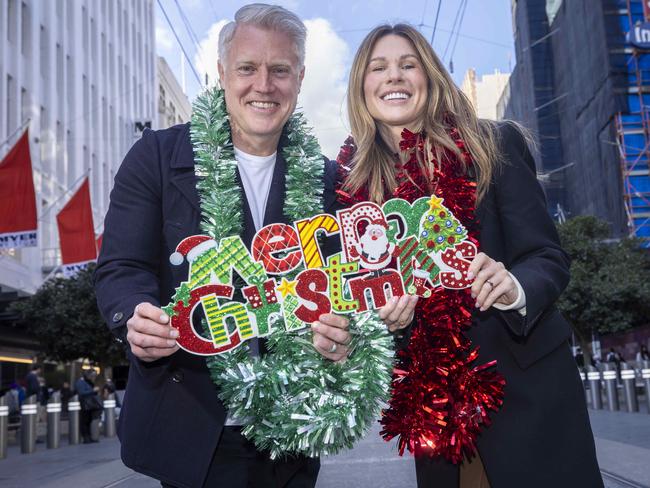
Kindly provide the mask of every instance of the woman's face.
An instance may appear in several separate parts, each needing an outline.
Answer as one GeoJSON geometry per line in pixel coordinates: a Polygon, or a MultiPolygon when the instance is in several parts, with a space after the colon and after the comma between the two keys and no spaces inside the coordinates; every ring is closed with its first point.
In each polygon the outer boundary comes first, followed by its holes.
{"type": "Polygon", "coordinates": [[[424,70],[415,49],[409,40],[401,36],[390,34],[379,39],[374,46],[364,77],[364,96],[366,105],[371,115],[375,120],[400,131],[404,128],[412,130],[419,128],[421,124],[426,106],[428,93],[427,80],[424,70]]]}

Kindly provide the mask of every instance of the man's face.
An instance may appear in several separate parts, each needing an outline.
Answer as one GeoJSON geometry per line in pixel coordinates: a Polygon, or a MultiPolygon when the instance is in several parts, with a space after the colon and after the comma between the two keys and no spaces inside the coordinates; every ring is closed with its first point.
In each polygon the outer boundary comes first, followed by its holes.
{"type": "Polygon", "coordinates": [[[294,44],[288,36],[281,32],[245,25],[237,28],[228,50],[224,63],[220,62],[218,66],[221,84],[225,91],[225,97],[231,125],[234,145],[246,152],[259,155],[268,155],[275,151],[283,127],[295,108],[305,69],[300,67],[299,59],[294,44]]]}

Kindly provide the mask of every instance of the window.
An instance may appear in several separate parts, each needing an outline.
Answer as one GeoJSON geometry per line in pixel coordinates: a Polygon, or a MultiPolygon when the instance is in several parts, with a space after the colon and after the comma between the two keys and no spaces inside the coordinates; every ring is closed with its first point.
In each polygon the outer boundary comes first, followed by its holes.
{"type": "Polygon", "coordinates": [[[7,23],[8,27],[7,32],[7,40],[15,44],[16,40],[16,28],[18,23],[17,19],[16,0],[8,0],[7,7],[7,23]]]}
{"type": "Polygon", "coordinates": [[[82,9],[82,40],[84,48],[88,49],[87,48],[89,45],[88,18],[88,15],[87,10],[85,6],[83,6],[82,9]]]}
{"type": "Polygon", "coordinates": [[[22,36],[21,51],[24,56],[29,56],[31,49],[31,28],[30,15],[29,8],[25,2],[22,2],[21,13],[22,36]]]}
{"type": "Polygon", "coordinates": [[[18,128],[16,113],[16,97],[14,80],[11,75],[7,75],[7,133],[11,133],[18,128]]]}
{"type": "Polygon", "coordinates": [[[64,83],[63,79],[64,75],[64,69],[63,52],[61,44],[57,42],[56,47],[56,68],[57,76],[56,93],[59,100],[63,95],[63,85],[64,83]]]}
{"type": "Polygon", "coordinates": [[[44,25],[40,25],[40,63],[41,75],[45,80],[49,80],[49,48],[47,35],[47,31],[44,25]]]}
{"type": "Polygon", "coordinates": [[[82,75],[82,81],[83,99],[82,104],[83,116],[86,122],[86,125],[88,125],[89,101],[89,87],[88,80],[86,75],[82,75]]]}
{"type": "Polygon", "coordinates": [[[67,171],[67,182],[64,186],[69,187],[73,184],[74,163],[75,159],[74,148],[74,140],[73,142],[71,131],[67,129],[66,134],[66,143],[67,143],[65,163],[67,171]]]}
{"type": "MultiPolygon", "coordinates": [[[[63,129],[61,121],[57,120],[56,123],[56,140],[55,144],[56,164],[56,179],[63,179],[65,172],[65,161],[63,147],[63,129]]],[[[58,180],[59,184],[62,183],[58,180]]]]}
{"type": "Polygon", "coordinates": [[[52,143],[49,130],[49,126],[47,118],[47,110],[42,105],[40,108],[40,126],[41,140],[39,145],[40,149],[40,158],[42,171],[49,175],[51,174],[50,157],[49,150],[52,143]]]}
{"type": "Polygon", "coordinates": [[[21,124],[28,119],[31,118],[31,110],[30,103],[29,94],[27,89],[23,87],[21,90],[21,118],[20,122],[21,124]]]}

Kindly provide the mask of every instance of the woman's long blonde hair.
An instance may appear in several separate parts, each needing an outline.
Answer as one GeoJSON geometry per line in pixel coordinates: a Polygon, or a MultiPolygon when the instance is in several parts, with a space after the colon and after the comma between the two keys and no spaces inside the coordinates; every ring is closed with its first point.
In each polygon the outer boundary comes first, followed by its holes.
{"type": "MultiPolygon", "coordinates": [[[[352,135],[357,148],[345,186],[347,190],[353,192],[367,185],[369,198],[373,201],[382,203],[386,192],[391,193],[397,185],[394,153],[381,135],[382,129],[371,115],[365,103],[364,90],[364,79],[372,51],[377,41],[383,37],[391,34],[404,37],[411,42],[417,53],[428,81],[428,92],[425,113],[420,129],[427,137],[425,147],[434,154],[438,162],[446,149],[460,156],[460,151],[448,133],[451,124],[456,127],[474,161],[477,175],[477,202],[483,197],[489,185],[495,166],[499,160],[493,122],[478,119],[469,101],[453,81],[425,38],[412,26],[402,23],[394,25],[381,25],[375,28],[366,36],[356,54],[350,72],[347,103],[352,135]]],[[[429,157],[419,161],[426,174],[434,174],[429,157]]],[[[433,187],[422,190],[433,192],[433,187]]],[[[408,155],[401,154],[402,159],[408,155]]]]}

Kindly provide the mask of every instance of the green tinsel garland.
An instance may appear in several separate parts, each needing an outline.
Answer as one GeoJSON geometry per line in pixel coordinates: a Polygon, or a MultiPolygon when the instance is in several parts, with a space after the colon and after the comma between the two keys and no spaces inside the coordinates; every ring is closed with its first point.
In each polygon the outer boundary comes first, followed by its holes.
{"type": "MultiPolygon", "coordinates": [[[[284,329],[283,321],[279,320],[268,340],[269,353],[262,357],[251,357],[245,344],[232,352],[208,358],[207,363],[212,379],[219,388],[219,395],[233,417],[247,420],[248,424],[241,432],[261,449],[269,450],[272,458],[288,455],[301,454],[313,457],[336,453],[351,446],[367,432],[373,420],[377,419],[383,404],[388,400],[394,356],[393,341],[386,328],[375,312],[350,316],[351,342],[349,356],[345,362],[335,363],[322,357],[312,346],[310,329],[289,332],[284,329]]],[[[217,240],[242,233],[242,195],[236,179],[236,166],[223,90],[207,89],[194,103],[191,127],[191,137],[195,153],[196,174],[200,177],[197,187],[201,200],[202,216],[202,230],[217,240]]],[[[311,133],[302,114],[294,113],[286,124],[287,141],[282,150],[287,165],[285,214],[292,222],[322,212],[323,180],[323,162],[317,140],[311,133]]]]}

